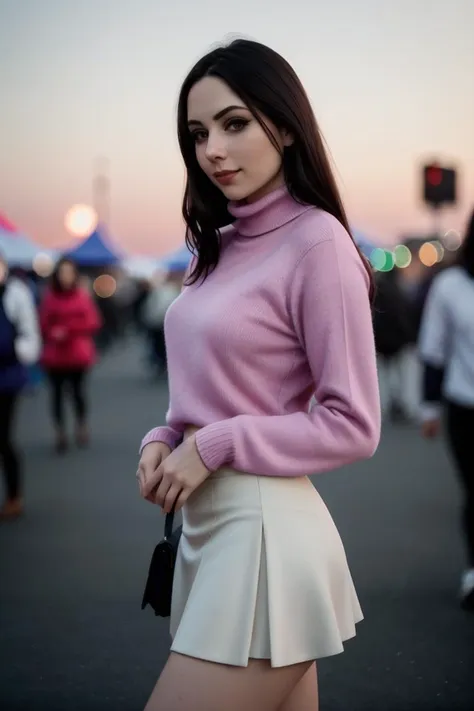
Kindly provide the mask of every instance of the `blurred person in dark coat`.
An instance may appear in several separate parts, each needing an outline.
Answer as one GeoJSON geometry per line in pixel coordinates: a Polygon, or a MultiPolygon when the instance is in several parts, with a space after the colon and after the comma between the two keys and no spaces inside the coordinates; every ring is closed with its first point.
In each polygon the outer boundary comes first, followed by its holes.
{"type": "Polygon", "coordinates": [[[0,510],[0,520],[10,520],[22,514],[24,505],[22,488],[21,461],[17,446],[13,443],[14,418],[20,394],[28,381],[28,366],[36,362],[40,353],[40,335],[36,309],[30,289],[20,280],[9,275],[8,266],[5,260],[0,256],[0,457],[5,485],[5,501],[0,510]]]}
{"type": "Polygon", "coordinates": [[[378,363],[382,412],[384,416],[410,421],[418,416],[418,396],[416,360],[412,353],[415,340],[415,324],[414,311],[410,300],[400,286],[397,278],[397,274],[394,270],[387,273],[378,272],[374,306],[374,329],[378,363]]]}

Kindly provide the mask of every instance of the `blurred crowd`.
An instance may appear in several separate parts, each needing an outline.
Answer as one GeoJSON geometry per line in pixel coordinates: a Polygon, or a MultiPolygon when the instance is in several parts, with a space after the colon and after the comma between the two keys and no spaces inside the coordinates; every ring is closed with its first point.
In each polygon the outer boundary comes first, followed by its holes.
{"type": "Polygon", "coordinates": [[[382,412],[385,420],[415,424],[419,422],[422,399],[422,384],[423,370],[418,347],[421,325],[426,302],[431,286],[438,275],[445,270],[455,265],[459,255],[455,252],[446,251],[443,260],[431,267],[424,266],[415,253],[411,262],[406,268],[376,273],[376,290],[374,308],[374,330],[378,361],[380,392],[382,412]]]}
{"type": "Polygon", "coordinates": [[[0,509],[0,520],[10,520],[22,515],[24,508],[21,456],[14,437],[15,415],[21,394],[33,394],[38,387],[44,385],[49,392],[53,447],[57,454],[65,454],[73,442],[78,448],[89,445],[89,404],[87,394],[88,375],[100,357],[131,334],[140,334],[144,343],[144,359],[150,372],[159,375],[166,375],[166,353],[164,337],[164,319],[167,309],[179,293],[184,272],[177,272],[147,280],[133,279],[120,270],[98,276],[89,270],[83,270],[70,258],[60,258],[49,280],[41,279],[33,273],[11,267],[0,256],[0,457],[4,479],[5,499],[0,509]],[[74,424],[72,439],[68,427],[68,408],[72,409],[74,424]]]}
{"type": "MultiPolygon", "coordinates": [[[[69,403],[74,415],[74,443],[82,447],[89,443],[87,383],[89,372],[99,358],[116,344],[131,336],[142,340],[144,369],[153,376],[166,378],[167,370],[164,325],[166,312],[180,292],[184,276],[183,270],[157,274],[150,278],[133,278],[118,270],[105,278],[113,281],[113,289],[106,280],[99,289],[97,276],[79,269],[72,260],[65,258],[59,261],[50,280],[39,279],[32,274],[9,268],[5,261],[0,260],[0,450],[5,486],[5,501],[0,510],[0,519],[16,519],[23,511],[21,458],[14,440],[14,417],[20,393],[34,391],[42,382],[49,389],[53,448],[62,455],[70,448],[66,411],[69,403]]],[[[440,404],[448,414],[447,441],[459,473],[465,495],[463,522],[468,551],[469,564],[462,583],[464,600],[474,607],[474,451],[471,440],[474,429],[474,216],[467,229],[463,246],[458,252],[446,252],[445,257],[436,267],[427,268],[415,257],[406,268],[376,273],[376,294],[373,312],[382,412],[385,421],[420,426],[426,437],[436,436],[440,428],[440,404]]]]}

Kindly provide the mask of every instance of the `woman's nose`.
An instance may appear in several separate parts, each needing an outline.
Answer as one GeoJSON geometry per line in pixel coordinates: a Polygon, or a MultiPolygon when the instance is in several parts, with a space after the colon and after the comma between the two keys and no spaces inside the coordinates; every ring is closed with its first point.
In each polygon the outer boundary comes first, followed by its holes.
{"type": "Polygon", "coordinates": [[[225,145],[225,140],[223,136],[218,132],[213,132],[209,134],[206,146],[206,156],[209,161],[216,161],[225,159],[227,153],[225,145]]]}

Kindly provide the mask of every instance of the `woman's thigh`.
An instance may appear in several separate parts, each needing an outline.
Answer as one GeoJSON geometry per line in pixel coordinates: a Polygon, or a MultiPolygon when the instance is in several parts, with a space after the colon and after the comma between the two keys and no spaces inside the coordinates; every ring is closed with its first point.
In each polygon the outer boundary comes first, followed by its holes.
{"type": "Polygon", "coordinates": [[[272,668],[268,660],[250,660],[247,667],[228,666],[178,654],[172,652],[146,706],[144,711],[277,711],[311,666],[311,661],[289,666],[272,668]]]}
{"type": "Polygon", "coordinates": [[[284,702],[278,707],[278,711],[318,711],[319,705],[317,672],[315,663],[313,663],[290,693],[284,702]]]}

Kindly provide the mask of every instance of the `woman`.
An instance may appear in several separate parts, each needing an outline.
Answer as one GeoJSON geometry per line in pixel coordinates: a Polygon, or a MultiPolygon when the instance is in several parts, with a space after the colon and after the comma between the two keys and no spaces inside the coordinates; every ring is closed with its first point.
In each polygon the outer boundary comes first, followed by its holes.
{"type": "Polygon", "coordinates": [[[445,404],[448,444],[458,471],[464,494],[463,524],[467,553],[467,569],[462,575],[460,593],[461,606],[474,611],[474,448],[473,444],[474,422],[474,215],[473,211],[457,265],[447,268],[436,277],[429,292],[422,321],[419,346],[421,358],[424,363],[423,422],[422,430],[425,437],[433,438],[438,435],[441,425],[441,401],[445,404]]]}
{"type": "Polygon", "coordinates": [[[56,433],[55,445],[57,452],[62,453],[68,448],[64,408],[65,394],[67,387],[71,390],[76,422],[76,441],[79,446],[84,446],[88,443],[89,435],[87,423],[87,407],[85,395],[85,383],[87,374],[95,362],[96,354],[93,334],[100,328],[100,319],[97,308],[89,294],[79,283],[79,274],[75,263],[66,257],[58,262],[52,277],[51,287],[46,293],[40,307],[40,320],[44,343],[42,362],[49,378],[52,404],[52,415],[56,433]]]}
{"type": "Polygon", "coordinates": [[[309,101],[293,69],[274,51],[253,41],[239,40],[202,58],[183,83],[178,104],[178,135],[188,177],[182,210],[187,224],[187,239],[196,256],[184,289],[166,314],[165,329],[170,381],[170,403],[167,426],[154,429],[143,439],[138,474],[141,494],[167,511],[183,509],[183,531],[175,572],[171,618],[172,647],[170,657],[146,707],[147,711],[276,711],[303,711],[317,708],[315,659],[343,652],[343,641],[353,636],[362,615],[338,532],[325,506],[307,476],[372,456],[379,440],[380,412],[370,301],[371,275],[348,232],[347,221],[309,101]],[[318,402],[309,411],[312,394],[318,402]]]}
{"type": "Polygon", "coordinates": [[[36,362],[40,352],[40,338],[36,308],[30,291],[26,285],[19,280],[9,276],[8,264],[0,256],[0,458],[5,484],[5,501],[0,510],[0,520],[12,520],[23,514],[24,506],[22,489],[21,462],[17,448],[13,441],[14,417],[20,395],[28,381],[28,366],[36,362]]]}

